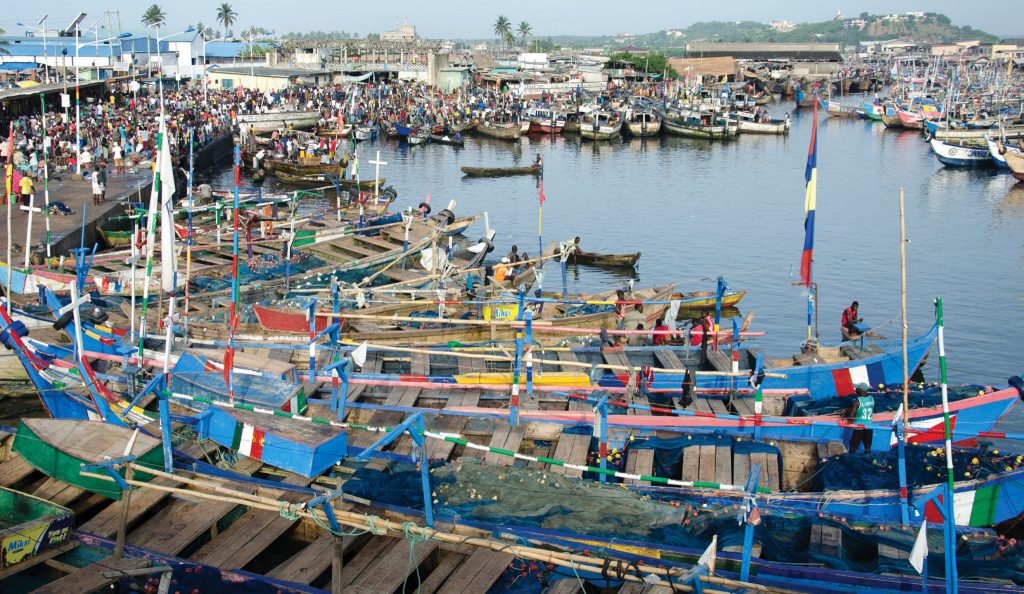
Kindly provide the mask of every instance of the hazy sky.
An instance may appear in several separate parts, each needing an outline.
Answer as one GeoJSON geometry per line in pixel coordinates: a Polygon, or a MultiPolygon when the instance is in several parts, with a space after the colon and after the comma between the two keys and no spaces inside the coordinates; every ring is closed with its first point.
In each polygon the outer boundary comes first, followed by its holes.
{"type": "MultiPolygon", "coordinates": [[[[789,0],[777,3],[760,0],[734,0],[727,2],[696,2],[692,0],[648,0],[644,2],[612,2],[608,0],[518,0],[514,2],[486,0],[465,1],[397,0],[378,2],[318,2],[255,0],[236,0],[231,3],[238,16],[235,32],[254,25],[279,32],[318,30],[343,30],[361,35],[388,30],[407,18],[421,36],[432,38],[482,38],[492,36],[493,23],[499,14],[505,14],[515,24],[526,19],[537,36],[565,34],[574,35],[648,32],[686,26],[701,20],[758,20],[788,19],[798,22],[819,21],[834,17],[838,9],[847,15],[916,11],[945,12],[956,25],[967,25],[999,35],[1024,35],[1024,21],[1021,17],[1021,0],[844,0],[834,4],[817,0],[789,0]]],[[[37,0],[33,2],[8,1],[0,17],[0,25],[9,35],[23,32],[16,22],[34,23],[48,13],[50,28],[61,28],[81,11],[87,12],[86,26],[99,18],[106,24],[106,10],[119,11],[123,29],[141,32],[140,18],[149,0],[37,0]]],[[[169,26],[165,31],[180,30],[197,21],[213,26],[218,2],[198,0],[158,1],[166,12],[169,26]]]]}

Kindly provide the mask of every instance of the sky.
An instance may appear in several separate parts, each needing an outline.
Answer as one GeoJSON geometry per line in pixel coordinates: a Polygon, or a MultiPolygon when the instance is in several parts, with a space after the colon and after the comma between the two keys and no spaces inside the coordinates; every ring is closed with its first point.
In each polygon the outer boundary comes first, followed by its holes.
{"type": "MultiPolygon", "coordinates": [[[[604,35],[618,33],[644,33],[687,26],[698,21],[752,20],[766,22],[780,18],[805,23],[833,18],[840,9],[844,15],[899,13],[910,11],[940,12],[949,16],[954,24],[967,25],[1001,36],[1024,35],[1024,19],[1020,19],[1021,0],[865,0],[830,3],[819,0],[789,0],[777,3],[760,0],[732,0],[728,3],[687,0],[649,0],[637,5],[607,0],[539,0],[453,2],[424,0],[390,0],[379,4],[351,2],[324,3],[271,0],[237,0],[231,3],[238,16],[235,33],[256,25],[279,33],[316,30],[343,30],[364,37],[368,33],[386,31],[405,21],[416,26],[419,36],[436,39],[493,37],[493,22],[502,13],[516,25],[524,19],[531,24],[535,36],[564,35],[604,35]]],[[[123,31],[141,32],[140,17],[150,0],[37,0],[29,3],[10,0],[0,16],[0,27],[10,34],[19,34],[25,30],[16,23],[35,24],[46,13],[50,29],[63,28],[81,11],[88,14],[83,26],[93,27],[96,21],[106,27],[108,11],[119,11],[123,31]]],[[[218,2],[207,0],[158,1],[167,15],[168,32],[181,30],[196,22],[215,25],[218,2]]]]}

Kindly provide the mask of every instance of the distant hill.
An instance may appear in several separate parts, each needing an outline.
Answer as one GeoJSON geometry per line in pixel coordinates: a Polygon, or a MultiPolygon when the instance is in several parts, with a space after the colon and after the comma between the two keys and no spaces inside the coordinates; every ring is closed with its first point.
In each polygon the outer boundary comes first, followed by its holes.
{"type": "Polygon", "coordinates": [[[797,24],[791,31],[777,31],[768,24],[753,21],[699,22],[686,27],[630,36],[626,38],[611,36],[549,36],[544,41],[548,44],[560,46],[617,48],[626,45],[633,45],[647,49],[662,50],[669,54],[680,54],[687,43],[697,41],[744,42],[828,42],[852,45],[862,41],[908,38],[925,43],[950,42],[977,38],[983,42],[998,42],[997,36],[966,26],[955,26],[947,16],[937,13],[922,13],[898,15],[873,15],[863,13],[855,17],[842,17],[822,22],[797,24]]]}

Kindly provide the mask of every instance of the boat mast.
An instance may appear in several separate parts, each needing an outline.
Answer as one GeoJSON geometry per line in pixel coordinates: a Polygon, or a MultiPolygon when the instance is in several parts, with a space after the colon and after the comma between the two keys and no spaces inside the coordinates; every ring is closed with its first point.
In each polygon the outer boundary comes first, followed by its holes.
{"type": "Polygon", "coordinates": [[[904,423],[909,423],[909,399],[908,395],[909,387],[908,352],[907,296],[906,255],[905,209],[904,200],[904,190],[901,186],[899,190],[900,236],[901,282],[902,357],[903,377],[902,395],[903,399],[903,411],[904,423]]]}

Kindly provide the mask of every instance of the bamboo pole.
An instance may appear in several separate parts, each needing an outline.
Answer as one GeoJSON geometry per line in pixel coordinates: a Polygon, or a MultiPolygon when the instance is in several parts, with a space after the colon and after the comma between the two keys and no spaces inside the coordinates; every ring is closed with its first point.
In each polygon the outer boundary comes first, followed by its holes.
{"type": "Polygon", "coordinates": [[[906,259],[906,240],[905,217],[904,190],[901,186],[899,194],[900,236],[901,282],[902,356],[903,384],[902,388],[904,423],[909,425],[909,381],[908,358],[908,333],[907,310],[907,282],[906,259]]]}
{"type": "MultiPolygon", "coordinates": [[[[347,526],[376,534],[416,532],[421,536],[450,543],[468,545],[511,554],[518,557],[554,564],[583,571],[601,573],[602,565],[599,559],[576,554],[545,550],[478,537],[466,536],[420,526],[414,523],[397,522],[376,516],[334,509],[334,513],[338,522],[347,526]]],[[[225,489],[233,495],[220,495],[133,480],[127,480],[128,485],[152,489],[193,498],[245,505],[251,508],[280,513],[284,510],[291,510],[299,516],[323,525],[327,522],[325,514],[317,509],[308,509],[286,501],[270,500],[275,503],[256,502],[251,499],[237,496],[244,494],[225,489]]],[[[787,593],[791,591],[713,576],[700,576],[701,581],[733,588],[745,588],[752,591],[787,593]]],[[[644,572],[658,576],[678,576],[684,570],[650,566],[644,566],[644,572]]],[[[115,480],[107,475],[80,471],[80,476],[111,482],[115,480]]],[[[167,473],[141,466],[138,470],[159,476],[167,473]]],[[[622,578],[629,581],[643,582],[644,578],[625,573],[622,578]]],[[[676,589],[692,592],[692,587],[675,584],[676,589]]],[[[182,475],[173,475],[175,480],[182,481],[182,475]]],[[[658,583],[668,586],[673,584],[666,581],[658,583]]],[[[131,462],[125,466],[134,467],[131,462]]]]}

